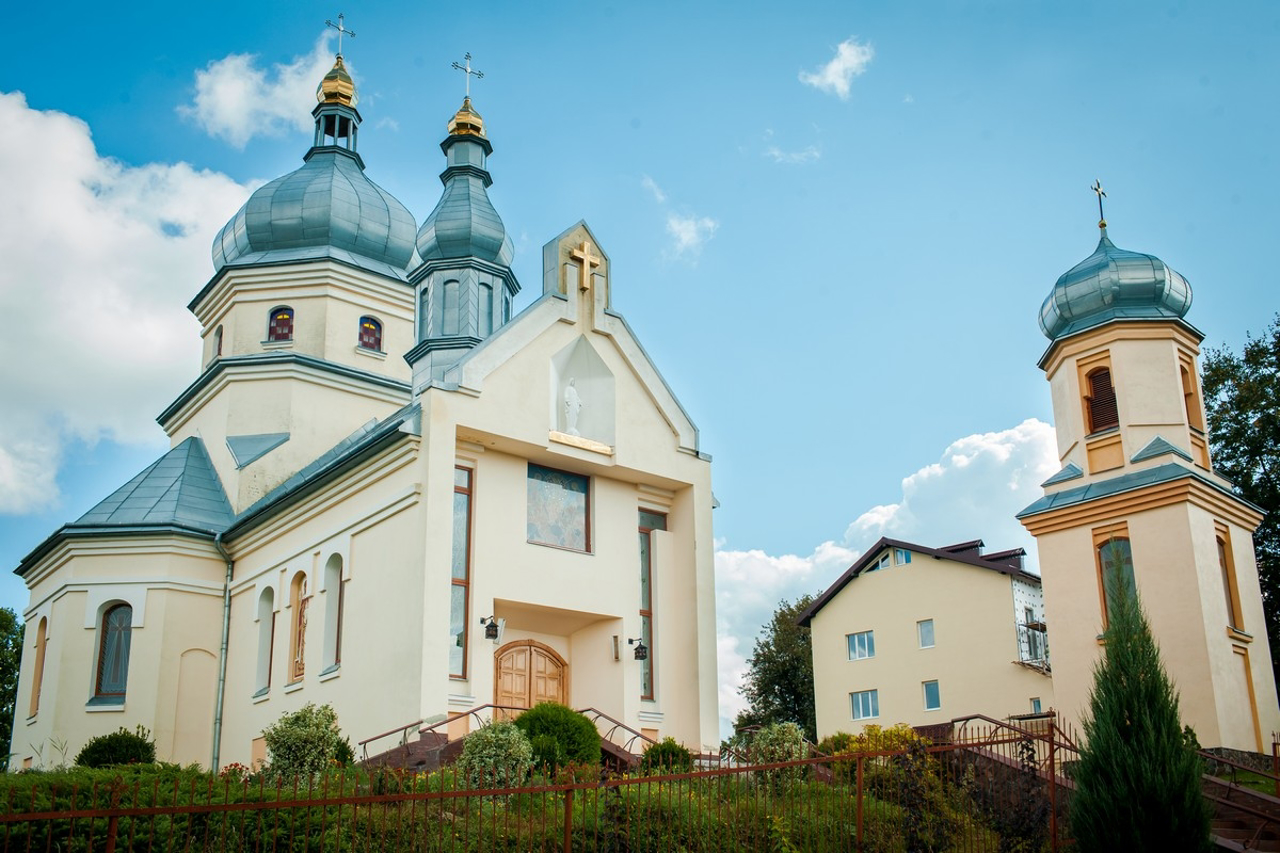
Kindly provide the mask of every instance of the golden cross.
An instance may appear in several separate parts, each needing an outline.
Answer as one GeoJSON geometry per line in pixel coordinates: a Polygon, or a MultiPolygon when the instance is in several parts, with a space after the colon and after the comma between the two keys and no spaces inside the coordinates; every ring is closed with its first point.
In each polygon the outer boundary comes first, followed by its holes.
{"type": "Polygon", "coordinates": [[[462,70],[466,76],[466,87],[465,94],[469,99],[469,88],[471,77],[474,76],[478,79],[483,78],[484,73],[477,70],[473,70],[470,66],[471,55],[468,51],[464,56],[465,65],[460,64],[456,61],[452,63],[452,68],[458,70],[462,70]]]}
{"type": "Polygon", "coordinates": [[[582,264],[582,279],[580,283],[580,290],[585,291],[590,288],[589,279],[592,267],[597,266],[601,263],[602,258],[591,253],[591,243],[585,240],[579,248],[571,250],[571,257],[582,264]]]}
{"type": "Polygon", "coordinates": [[[344,15],[339,13],[336,24],[330,20],[326,20],[325,24],[327,28],[335,28],[338,32],[338,47],[337,54],[341,57],[342,51],[342,38],[344,34],[354,38],[357,34],[344,27],[344,15]]]}
{"type": "Polygon", "coordinates": [[[1095,184],[1090,188],[1098,195],[1099,213],[1100,218],[1099,227],[1104,229],[1106,224],[1103,212],[1103,204],[1102,200],[1106,195],[1098,179],[1095,179],[1095,184]]]}

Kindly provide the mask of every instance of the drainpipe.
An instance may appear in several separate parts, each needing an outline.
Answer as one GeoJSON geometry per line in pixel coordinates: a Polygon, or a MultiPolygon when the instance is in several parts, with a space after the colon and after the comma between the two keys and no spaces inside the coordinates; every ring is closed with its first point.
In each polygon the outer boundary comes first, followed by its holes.
{"type": "Polygon", "coordinates": [[[223,601],[223,613],[218,678],[215,705],[215,716],[212,737],[212,754],[210,768],[212,773],[218,773],[220,758],[220,745],[223,721],[223,715],[230,623],[230,612],[231,586],[234,562],[222,542],[222,532],[215,533],[214,545],[224,560],[226,567],[223,601]]]}

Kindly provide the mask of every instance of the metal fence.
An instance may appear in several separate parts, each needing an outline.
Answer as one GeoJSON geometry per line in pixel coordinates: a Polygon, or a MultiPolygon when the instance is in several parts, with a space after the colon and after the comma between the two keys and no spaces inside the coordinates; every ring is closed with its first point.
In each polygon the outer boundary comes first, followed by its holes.
{"type": "Polygon", "coordinates": [[[344,770],[286,786],[258,777],[210,776],[193,770],[122,768],[106,779],[101,771],[71,771],[65,775],[19,774],[6,778],[0,802],[0,849],[7,851],[417,851],[813,851],[998,850],[1002,837],[1026,839],[1033,849],[1062,850],[1069,785],[1061,769],[1077,756],[1070,740],[1049,720],[1011,725],[977,717],[935,732],[935,738],[885,750],[865,741],[853,753],[795,761],[745,764],[727,761],[688,772],[649,776],[601,775],[598,768],[569,769],[506,788],[474,790],[451,768],[427,774],[344,770]]]}

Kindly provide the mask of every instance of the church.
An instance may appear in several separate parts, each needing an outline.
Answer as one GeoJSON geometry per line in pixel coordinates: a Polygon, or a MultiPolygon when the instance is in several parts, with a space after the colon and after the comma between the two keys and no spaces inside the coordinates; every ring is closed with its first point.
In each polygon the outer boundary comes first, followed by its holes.
{"type": "Polygon", "coordinates": [[[91,737],[142,724],[154,735],[159,760],[213,767],[265,758],[262,728],[308,703],[332,705],[351,743],[447,721],[451,738],[465,733],[476,720],[549,700],[596,711],[653,740],[670,736],[699,752],[719,742],[710,457],[701,449],[698,430],[615,306],[610,257],[584,221],[544,245],[540,297],[514,315],[513,243],[489,198],[491,141],[469,95],[446,125],[442,197],[423,223],[364,174],[356,89],[340,54],[317,90],[314,140],[300,168],[259,188],[217,235],[212,248],[214,274],[187,306],[200,322],[204,353],[197,377],[157,418],[172,443],[166,454],[77,520],[49,535],[17,568],[30,593],[10,766],[39,766],[62,741],[70,757],[91,737]]]}

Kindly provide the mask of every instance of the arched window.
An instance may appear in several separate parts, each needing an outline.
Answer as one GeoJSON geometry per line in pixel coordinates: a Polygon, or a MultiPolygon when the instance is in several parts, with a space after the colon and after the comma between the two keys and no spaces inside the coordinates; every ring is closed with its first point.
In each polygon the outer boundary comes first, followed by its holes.
{"type": "Polygon", "coordinates": [[[44,671],[47,640],[47,619],[42,616],[37,628],[35,644],[35,653],[29,710],[29,716],[33,717],[38,713],[44,671]]]}
{"type": "Polygon", "coordinates": [[[366,315],[360,319],[358,342],[360,348],[377,351],[382,351],[382,324],[376,319],[366,315]]]}
{"type": "Polygon", "coordinates": [[[267,341],[289,341],[293,339],[294,310],[286,306],[279,306],[270,311],[267,341]]]}
{"type": "Polygon", "coordinates": [[[325,636],[322,674],[337,668],[341,661],[342,628],[344,599],[343,579],[343,562],[340,554],[332,554],[325,565],[325,636]]]}
{"type": "Polygon", "coordinates": [[[255,696],[264,694],[270,689],[274,645],[275,627],[274,590],[269,586],[261,593],[258,604],[258,652],[255,696]]]}
{"type": "Polygon", "coordinates": [[[478,336],[487,337],[492,333],[493,325],[493,290],[491,285],[483,283],[478,286],[478,336]]]}
{"type": "Polygon", "coordinates": [[[1130,540],[1126,538],[1118,538],[1112,537],[1101,543],[1097,548],[1098,566],[1103,607],[1104,629],[1108,623],[1115,603],[1113,599],[1115,589],[1114,584],[1121,582],[1131,595],[1137,594],[1130,540]]]}
{"type": "Polygon", "coordinates": [[[1113,428],[1118,426],[1118,411],[1115,392],[1109,368],[1098,368],[1088,374],[1086,378],[1089,390],[1086,398],[1087,410],[1088,432],[1094,433],[1113,428]]]}
{"type": "Polygon", "coordinates": [[[310,597],[306,574],[300,571],[294,578],[290,586],[291,626],[290,660],[289,669],[291,683],[301,680],[305,672],[305,639],[307,624],[307,609],[310,597]]]}
{"type": "Polygon", "coordinates": [[[99,640],[99,650],[95,694],[95,698],[123,702],[126,690],[131,636],[132,608],[127,604],[116,604],[103,612],[99,640]]]}
{"type": "Polygon", "coordinates": [[[220,357],[223,352],[223,328],[220,324],[215,330],[214,335],[214,357],[220,357]]]}

